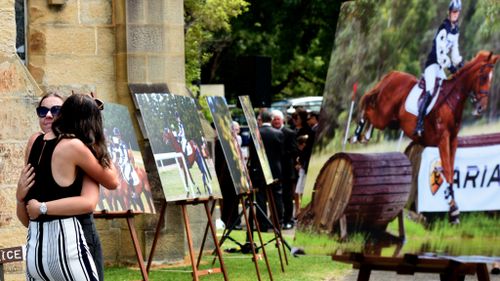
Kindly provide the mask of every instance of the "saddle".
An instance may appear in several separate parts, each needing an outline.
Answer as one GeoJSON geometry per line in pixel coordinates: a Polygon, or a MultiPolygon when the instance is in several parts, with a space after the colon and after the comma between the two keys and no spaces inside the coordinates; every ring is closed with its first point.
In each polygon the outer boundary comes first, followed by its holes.
{"type": "MultiPolygon", "coordinates": [[[[405,107],[406,111],[418,117],[418,108],[419,108],[425,93],[426,86],[424,77],[422,76],[419,80],[410,91],[406,99],[405,103],[405,107]]],[[[434,91],[431,95],[432,99],[427,109],[426,114],[428,114],[434,106],[442,90],[442,82],[441,84],[442,78],[437,77],[435,84],[434,91]]]]}

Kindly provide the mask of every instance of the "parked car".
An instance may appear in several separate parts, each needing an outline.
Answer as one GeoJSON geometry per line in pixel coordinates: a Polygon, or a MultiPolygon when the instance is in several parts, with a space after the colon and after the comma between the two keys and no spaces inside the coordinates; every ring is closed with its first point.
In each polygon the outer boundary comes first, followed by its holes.
{"type": "Polygon", "coordinates": [[[295,98],[284,100],[276,101],[271,104],[271,109],[277,109],[289,114],[293,113],[297,107],[302,107],[308,111],[320,111],[323,98],[322,96],[308,96],[306,97],[295,98]]]}

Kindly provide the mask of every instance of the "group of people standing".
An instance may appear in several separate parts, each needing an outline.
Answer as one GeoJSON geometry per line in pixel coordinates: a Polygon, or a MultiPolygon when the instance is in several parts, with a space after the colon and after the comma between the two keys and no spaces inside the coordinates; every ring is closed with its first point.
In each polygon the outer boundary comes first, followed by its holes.
{"type": "Polygon", "coordinates": [[[21,172],[16,193],[17,205],[17,216],[21,223],[28,228],[26,251],[27,280],[104,280],[102,251],[92,214],[99,199],[99,184],[109,189],[115,189],[119,184],[118,174],[107,150],[103,127],[101,112],[103,103],[89,95],[73,94],[65,99],[54,92],[43,96],[36,109],[41,131],[34,134],[29,138],[25,155],[25,165],[21,172]]]}
{"type": "MultiPolygon", "coordinates": [[[[281,110],[261,111],[258,118],[259,128],[259,132],[263,142],[273,178],[278,180],[271,188],[279,222],[283,229],[292,229],[295,225],[295,219],[300,210],[300,202],[304,189],[309,161],[312,153],[318,120],[318,112],[310,112],[298,107],[288,121],[281,110]]],[[[265,217],[267,208],[268,199],[263,188],[264,182],[255,177],[251,179],[254,187],[260,187],[259,191],[256,196],[256,201],[258,206],[263,212],[258,213],[257,217],[261,230],[265,231],[272,227],[269,222],[265,217]]],[[[249,165],[250,175],[255,174],[254,170],[259,169],[257,161],[251,161],[255,156],[251,149],[249,165]]]]}

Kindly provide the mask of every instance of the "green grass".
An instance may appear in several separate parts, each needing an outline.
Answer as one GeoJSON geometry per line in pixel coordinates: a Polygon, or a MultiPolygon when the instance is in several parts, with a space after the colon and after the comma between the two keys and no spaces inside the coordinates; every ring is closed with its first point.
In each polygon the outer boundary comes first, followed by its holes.
{"type": "MultiPolygon", "coordinates": [[[[285,265],[285,272],[281,272],[280,261],[277,250],[274,243],[271,243],[265,248],[274,280],[296,281],[323,280],[342,280],[342,278],[348,271],[350,266],[332,261],[331,257],[326,252],[315,254],[306,252],[306,255],[302,255],[298,257],[293,257],[287,252],[288,261],[289,265],[285,265]]],[[[229,280],[257,280],[255,265],[251,260],[252,254],[230,253],[224,252],[223,257],[229,280]]],[[[191,273],[191,265],[185,265],[156,267],[152,269],[149,276],[151,280],[192,280],[191,273]]],[[[105,268],[105,277],[107,281],[130,280],[138,280],[143,279],[138,268],[118,267],[105,268]]],[[[270,280],[264,259],[260,259],[258,264],[262,280],[270,280]]],[[[240,242],[245,242],[245,236],[243,231],[233,231],[231,237],[240,242]]],[[[319,243],[327,243],[334,241],[323,236],[318,237],[314,234],[310,235],[306,235],[319,243]]],[[[212,257],[206,254],[203,259],[201,269],[207,269],[211,267],[212,257]]],[[[222,274],[212,274],[214,275],[201,276],[200,280],[223,280],[222,274]]],[[[222,246],[222,249],[227,249],[237,247],[237,245],[227,239],[222,246]]],[[[292,235],[283,237],[292,247],[297,243],[292,235]]],[[[271,233],[263,233],[263,238],[264,242],[268,241],[275,236],[271,233]]],[[[304,235],[301,239],[307,239],[304,235]]]]}

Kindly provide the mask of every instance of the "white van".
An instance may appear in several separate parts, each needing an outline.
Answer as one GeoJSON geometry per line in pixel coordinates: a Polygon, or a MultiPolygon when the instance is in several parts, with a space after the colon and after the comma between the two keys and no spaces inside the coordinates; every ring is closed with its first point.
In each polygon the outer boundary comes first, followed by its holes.
{"type": "Polygon", "coordinates": [[[303,107],[305,109],[309,112],[311,111],[315,111],[319,112],[321,108],[323,97],[321,96],[308,96],[306,97],[294,98],[286,100],[282,100],[271,103],[271,108],[280,110],[289,114],[295,113],[295,108],[299,107],[303,107]]]}

